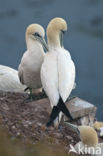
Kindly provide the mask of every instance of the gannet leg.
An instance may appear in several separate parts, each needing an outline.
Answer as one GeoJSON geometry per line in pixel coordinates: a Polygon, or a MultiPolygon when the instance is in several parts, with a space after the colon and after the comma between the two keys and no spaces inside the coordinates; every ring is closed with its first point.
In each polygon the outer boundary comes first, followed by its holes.
{"type": "Polygon", "coordinates": [[[28,95],[28,96],[25,100],[25,102],[32,102],[34,100],[34,96],[32,92],[32,89],[30,88],[28,88],[30,92],[28,95]]]}

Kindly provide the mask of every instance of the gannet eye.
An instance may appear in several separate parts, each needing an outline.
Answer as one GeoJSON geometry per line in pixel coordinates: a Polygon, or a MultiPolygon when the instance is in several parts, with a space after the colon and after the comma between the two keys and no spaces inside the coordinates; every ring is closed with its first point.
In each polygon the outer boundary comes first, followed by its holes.
{"type": "Polygon", "coordinates": [[[41,38],[41,34],[40,36],[37,32],[34,34],[34,36],[39,37],[41,38]]]}

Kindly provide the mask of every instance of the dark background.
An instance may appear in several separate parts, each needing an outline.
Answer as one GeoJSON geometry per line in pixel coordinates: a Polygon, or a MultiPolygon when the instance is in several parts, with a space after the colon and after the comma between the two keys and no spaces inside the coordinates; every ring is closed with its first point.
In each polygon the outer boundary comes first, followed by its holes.
{"type": "Polygon", "coordinates": [[[103,0],[0,0],[0,64],[6,65],[11,67],[17,69],[19,63],[23,53],[26,49],[25,40],[25,30],[28,25],[32,23],[37,23],[41,24],[45,28],[50,20],[55,17],[61,17],[65,18],[68,24],[68,31],[65,35],[64,40],[64,47],[69,50],[74,61],[75,62],[77,74],[76,79],[77,86],[75,91],[72,93],[94,104],[98,107],[97,115],[100,120],[103,120],[103,93],[102,89],[103,85],[103,69],[102,71],[103,65],[103,0]]]}

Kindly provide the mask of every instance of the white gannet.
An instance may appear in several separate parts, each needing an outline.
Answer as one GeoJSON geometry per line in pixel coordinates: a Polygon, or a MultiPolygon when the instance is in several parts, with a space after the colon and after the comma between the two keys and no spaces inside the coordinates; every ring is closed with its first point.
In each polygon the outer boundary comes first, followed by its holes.
{"type": "Polygon", "coordinates": [[[24,84],[30,89],[31,95],[30,93],[30,98],[32,98],[32,89],[36,91],[39,90],[37,91],[41,90],[42,84],[41,86],[40,72],[41,66],[43,62],[45,54],[43,48],[46,48],[46,44],[44,39],[45,33],[45,32],[42,26],[38,24],[32,24],[28,26],[26,32],[26,40],[27,50],[24,54],[21,60],[21,62],[18,68],[18,72],[19,78],[22,84],[24,84]]]}
{"type": "Polygon", "coordinates": [[[18,77],[18,71],[7,66],[1,65],[0,66],[0,91],[13,92],[23,92],[26,87],[26,86],[21,84],[18,77]]]}
{"type": "Polygon", "coordinates": [[[55,118],[54,125],[57,128],[60,122],[62,114],[61,111],[65,113],[68,117],[72,119],[71,115],[70,114],[65,105],[65,103],[71,92],[74,86],[75,78],[75,67],[70,55],[69,51],[65,50],[63,46],[63,32],[66,31],[67,31],[67,24],[65,20],[61,18],[53,18],[48,25],[47,29],[47,33],[48,47],[49,49],[45,56],[44,61],[41,68],[41,79],[43,88],[49,98],[52,110],[49,121],[48,120],[47,127],[48,125],[49,127],[55,118]]]}
{"type": "Polygon", "coordinates": [[[82,152],[81,154],[90,154],[92,156],[103,156],[103,143],[98,143],[98,137],[97,133],[92,127],[83,125],[82,126],[78,126],[73,124],[71,124],[67,122],[65,122],[66,124],[67,125],[72,128],[73,128],[76,133],[77,131],[77,133],[79,136],[81,140],[81,141],[76,144],[75,147],[74,147],[77,153],[80,154],[80,152],[82,152]]]}

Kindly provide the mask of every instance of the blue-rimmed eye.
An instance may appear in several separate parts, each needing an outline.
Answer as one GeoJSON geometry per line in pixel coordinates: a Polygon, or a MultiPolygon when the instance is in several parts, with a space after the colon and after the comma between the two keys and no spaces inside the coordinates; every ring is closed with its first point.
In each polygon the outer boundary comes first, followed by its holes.
{"type": "Polygon", "coordinates": [[[37,37],[41,37],[37,32],[33,35],[37,37]]]}

